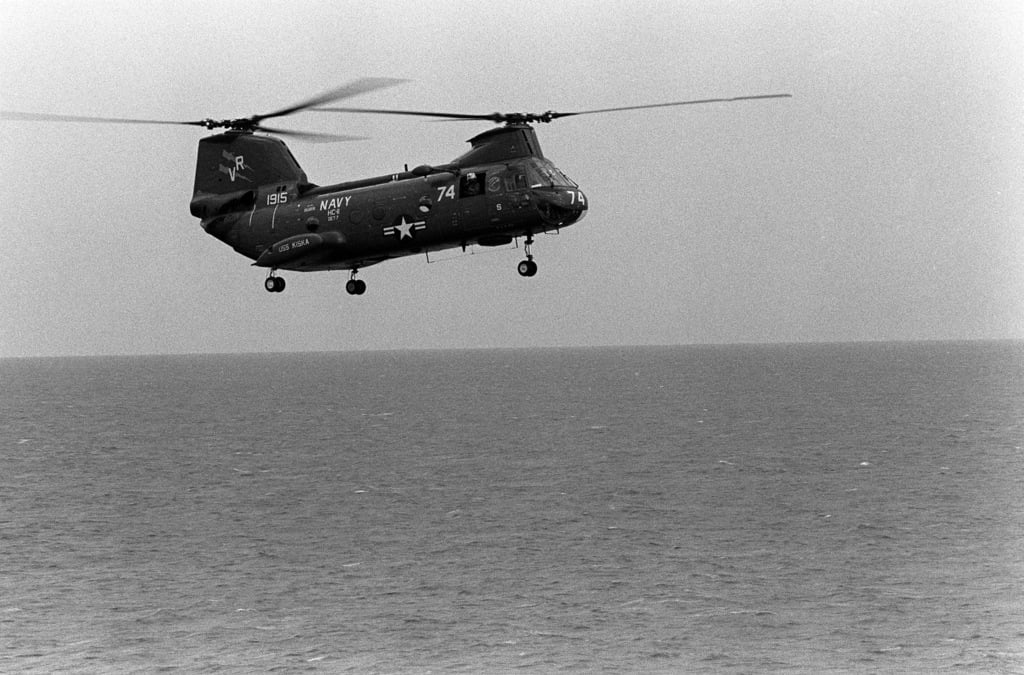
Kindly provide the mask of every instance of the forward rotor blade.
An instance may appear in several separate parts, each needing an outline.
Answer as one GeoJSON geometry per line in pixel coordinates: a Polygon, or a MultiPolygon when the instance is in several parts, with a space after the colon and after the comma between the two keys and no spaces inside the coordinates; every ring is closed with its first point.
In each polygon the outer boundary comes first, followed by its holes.
{"type": "Polygon", "coordinates": [[[82,122],[87,123],[118,123],[141,124],[176,125],[204,126],[204,121],[180,121],[122,118],[65,115],[40,113],[32,113],[9,111],[0,111],[0,119],[16,121],[82,122]]]}
{"type": "Polygon", "coordinates": [[[745,96],[729,98],[716,98],[653,104],[618,107],[562,113],[554,112],[550,113],[551,119],[579,115],[654,108],[726,102],[733,102],[751,100],[783,98],[791,98],[792,94],[772,94],[745,96]]]}
{"type": "Polygon", "coordinates": [[[279,136],[285,136],[304,141],[315,143],[327,143],[369,140],[369,137],[330,134],[314,132],[305,132],[288,130],[258,126],[255,130],[279,136]]]}
{"type": "Polygon", "coordinates": [[[561,113],[552,111],[537,114],[533,113],[505,113],[471,114],[402,110],[338,107],[314,107],[310,111],[319,112],[333,112],[400,115],[429,117],[450,120],[484,120],[499,123],[505,122],[514,123],[549,122],[557,118],[587,114],[677,106],[776,98],[790,98],[791,94],[768,94],[727,98],[716,98],[620,107],[561,113]]]}
{"type": "Polygon", "coordinates": [[[360,108],[336,107],[316,107],[311,109],[312,112],[331,112],[354,113],[381,114],[415,116],[438,118],[456,120],[483,120],[499,122],[504,120],[505,116],[499,113],[483,114],[448,113],[438,112],[360,108]]]}
{"type": "Polygon", "coordinates": [[[397,85],[409,81],[404,79],[394,78],[361,78],[343,86],[323,93],[315,97],[274,112],[267,114],[253,116],[254,121],[289,115],[312,107],[342,99],[397,85]]]}

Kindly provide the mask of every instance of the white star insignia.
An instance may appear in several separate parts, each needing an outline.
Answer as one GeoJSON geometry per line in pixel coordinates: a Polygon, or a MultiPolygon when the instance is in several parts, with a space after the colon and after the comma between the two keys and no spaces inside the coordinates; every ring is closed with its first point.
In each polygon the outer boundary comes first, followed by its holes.
{"type": "Polygon", "coordinates": [[[399,224],[390,227],[384,228],[383,233],[386,236],[397,236],[400,240],[406,238],[413,238],[413,232],[417,230],[421,230],[426,228],[425,221],[408,221],[403,214],[399,224]]]}

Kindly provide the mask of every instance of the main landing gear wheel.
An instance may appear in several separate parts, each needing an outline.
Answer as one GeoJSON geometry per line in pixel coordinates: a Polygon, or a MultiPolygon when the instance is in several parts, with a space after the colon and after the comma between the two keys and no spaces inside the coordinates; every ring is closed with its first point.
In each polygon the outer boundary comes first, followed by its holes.
{"type": "Polygon", "coordinates": [[[265,288],[268,292],[279,293],[285,289],[286,284],[284,278],[269,275],[265,281],[265,288]]]}
{"type": "Polygon", "coordinates": [[[347,282],[345,287],[348,294],[353,295],[361,295],[365,293],[366,289],[366,283],[363,281],[355,278],[356,270],[353,270],[350,278],[347,282]]]}

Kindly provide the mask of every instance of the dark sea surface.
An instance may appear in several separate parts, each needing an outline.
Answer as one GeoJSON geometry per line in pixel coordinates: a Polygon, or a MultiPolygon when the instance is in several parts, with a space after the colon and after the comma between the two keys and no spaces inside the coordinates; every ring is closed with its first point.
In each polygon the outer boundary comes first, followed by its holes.
{"type": "Polygon", "coordinates": [[[1022,673],[1024,657],[1024,342],[515,350],[0,360],[0,671],[344,672],[821,672],[1022,673]]]}

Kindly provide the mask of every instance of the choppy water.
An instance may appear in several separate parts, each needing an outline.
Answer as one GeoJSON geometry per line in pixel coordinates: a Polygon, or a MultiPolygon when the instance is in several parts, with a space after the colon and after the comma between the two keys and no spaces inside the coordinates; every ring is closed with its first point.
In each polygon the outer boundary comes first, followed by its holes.
{"type": "Polygon", "coordinates": [[[3,360],[0,370],[0,670],[7,671],[367,672],[648,671],[679,672],[1024,672],[1024,343],[925,343],[899,344],[3,360]]]}

